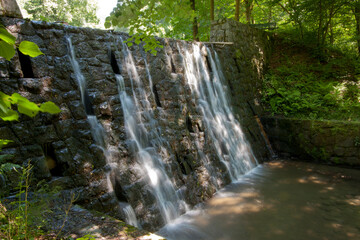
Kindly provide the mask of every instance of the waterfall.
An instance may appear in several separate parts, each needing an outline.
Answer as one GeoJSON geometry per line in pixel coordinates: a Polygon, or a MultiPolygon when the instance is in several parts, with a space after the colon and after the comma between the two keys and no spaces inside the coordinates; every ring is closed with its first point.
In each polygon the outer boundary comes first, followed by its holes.
{"type": "MultiPolygon", "coordinates": [[[[81,95],[81,100],[84,106],[88,121],[90,125],[92,136],[97,146],[101,148],[105,156],[107,163],[111,170],[106,172],[106,175],[108,190],[110,193],[114,193],[114,189],[112,184],[110,180],[110,175],[111,171],[117,167],[117,163],[111,163],[110,159],[110,155],[106,145],[105,131],[101,124],[96,117],[93,112],[92,108],[87,91],[86,84],[86,80],[81,72],[79,64],[75,56],[75,52],[72,43],[71,38],[67,36],[66,39],[68,44],[69,54],[69,59],[75,75],[75,77],[79,87],[81,95]]],[[[126,219],[128,223],[134,226],[139,227],[134,211],[129,203],[119,202],[119,206],[123,211],[126,216],[126,219]]]]}
{"type": "MultiPolygon", "coordinates": [[[[121,75],[116,75],[119,93],[124,115],[125,127],[128,138],[133,144],[132,148],[136,156],[138,162],[142,167],[145,177],[151,188],[151,192],[155,196],[158,208],[165,223],[168,223],[175,219],[183,212],[186,205],[179,197],[170,179],[165,170],[165,166],[163,162],[162,156],[167,155],[166,147],[166,142],[161,135],[161,131],[158,123],[154,116],[154,112],[148,99],[145,89],[140,80],[134,61],[132,54],[121,38],[123,57],[124,61],[122,65],[125,67],[131,83],[132,98],[126,94],[124,80],[121,75]]],[[[152,85],[150,72],[146,69],[149,79],[149,84],[152,85]]]]}
{"type": "Polygon", "coordinates": [[[107,155],[107,151],[106,146],[104,129],[95,116],[92,111],[92,108],[87,91],[86,84],[86,80],[81,72],[79,64],[75,56],[75,52],[73,47],[72,42],[70,37],[66,37],[68,45],[70,56],[69,54],[69,59],[72,67],[80,90],[81,98],[87,117],[87,119],[91,127],[91,131],[93,138],[98,146],[104,151],[105,155],[107,155]]]}
{"type": "Polygon", "coordinates": [[[207,128],[207,132],[212,140],[217,155],[221,161],[226,167],[232,181],[237,180],[240,176],[249,171],[257,165],[257,160],[253,154],[250,146],[247,142],[239,123],[235,118],[226,95],[224,84],[224,78],[216,52],[215,53],[215,62],[210,51],[206,46],[205,48],[208,61],[206,63],[198,45],[193,44],[192,49],[192,54],[186,49],[185,54],[184,63],[185,67],[185,75],[194,97],[198,103],[198,107],[202,115],[207,128]]]}
{"type": "MultiPolygon", "coordinates": [[[[151,98],[156,101],[156,94],[145,55],[143,58],[150,91],[146,90],[139,76],[132,54],[125,43],[120,39],[122,46],[122,65],[129,79],[129,86],[125,86],[124,77],[120,74],[115,74],[119,95],[124,117],[124,124],[130,149],[134,155],[143,172],[143,178],[155,198],[158,210],[165,224],[170,223],[188,209],[186,204],[182,199],[183,188],[177,190],[173,184],[171,173],[166,171],[166,164],[170,156],[168,152],[169,146],[161,131],[160,124],[155,116],[165,114],[160,105],[152,107],[151,98]]],[[[192,45],[192,53],[186,50],[183,58],[185,69],[185,76],[192,93],[192,97],[197,103],[199,111],[202,115],[207,134],[213,144],[218,157],[226,167],[231,180],[235,180],[255,166],[257,163],[246,140],[239,123],[235,118],[230,107],[224,87],[224,78],[216,52],[212,56],[212,52],[206,47],[207,63],[198,45],[192,45]]],[[[97,145],[103,150],[109,169],[107,173],[108,189],[110,193],[115,191],[110,178],[110,173],[118,167],[118,163],[112,161],[107,146],[105,131],[93,112],[86,86],[86,80],[80,70],[79,64],[76,59],[70,37],[68,37],[69,58],[81,93],[81,100],[84,106],[91,129],[92,135],[97,145]]],[[[211,160],[206,154],[201,151],[201,146],[196,142],[200,158],[209,173],[210,180],[217,189],[220,185],[217,178],[218,173],[211,160]]],[[[134,211],[128,203],[118,203],[126,216],[128,223],[138,226],[134,211]]]]}
{"type": "Polygon", "coordinates": [[[131,225],[139,228],[140,227],[136,218],[135,212],[134,211],[130,204],[127,204],[123,209],[125,213],[126,217],[126,222],[131,225]]]}

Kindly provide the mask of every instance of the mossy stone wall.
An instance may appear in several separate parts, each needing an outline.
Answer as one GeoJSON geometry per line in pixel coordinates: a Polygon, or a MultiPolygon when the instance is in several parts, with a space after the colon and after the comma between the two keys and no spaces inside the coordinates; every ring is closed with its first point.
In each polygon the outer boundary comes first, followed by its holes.
{"type": "Polygon", "coordinates": [[[360,122],[327,121],[290,119],[273,117],[263,117],[261,120],[264,126],[273,147],[280,157],[294,157],[305,160],[314,160],[325,163],[336,164],[342,164],[354,166],[360,166],[360,122]]]}

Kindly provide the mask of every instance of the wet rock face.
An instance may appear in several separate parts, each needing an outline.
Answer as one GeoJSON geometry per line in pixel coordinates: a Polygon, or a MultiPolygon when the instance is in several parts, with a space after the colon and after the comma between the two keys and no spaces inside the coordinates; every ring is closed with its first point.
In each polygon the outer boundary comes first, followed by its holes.
{"type": "MultiPolygon", "coordinates": [[[[126,34],[92,29],[67,27],[57,24],[50,24],[16,19],[2,18],[2,22],[12,33],[17,34],[18,41],[27,40],[37,43],[44,55],[30,59],[24,65],[22,58],[17,55],[9,62],[0,59],[0,90],[7,94],[17,92],[35,102],[53,101],[63,111],[57,115],[40,114],[32,119],[23,115],[18,122],[0,122],[0,137],[13,140],[0,154],[10,154],[11,162],[21,165],[34,164],[33,183],[45,179],[52,186],[57,186],[67,190],[73,190],[77,195],[77,202],[85,207],[105,212],[122,219],[124,215],[119,208],[118,200],[129,203],[134,209],[138,219],[144,228],[154,230],[163,224],[156,201],[133,151],[134,144],[127,139],[122,108],[117,88],[115,74],[121,73],[125,81],[126,93],[132,95],[130,78],[123,65],[122,49],[119,38],[129,38],[126,34]],[[110,170],[102,149],[95,143],[70,61],[65,36],[71,38],[81,70],[87,82],[88,99],[93,112],[105,130],[105,137],[110,163],[116,163],[118,167],[110,173],[110,181],[114,188],[114,193],[109,193],[107,175],[110,170]]],[[[177,191],[189,205],[193,206],[211,197],[216,190],[209,178],[215,177],[220,188],[229,183],[230,179],[225,167],[219,160],[212,146],[203,120],[184,75],[183,54],[186,49],[191,50],[191,44],[181,41],[159,39],[165,48],[155,56],[143,53],[139,47],[134,45],[131,49],[137,69],[158,123],[159,131],[167,142],[166,151],[160,152],[167,172],[177,191]],[[218,171],[213,176],[210,175],[201,159],[206,157],[218,171]],[[144,55],[147,60],[153,85],[151,90],[145,68],[144,55]]],[[[243,128],[259,161],[267,157],[266,149],[253,116],[252,103],[248,103],[253,91],[244,95],[239,85],[245,78],[233,58],[228,58],[236,52],[230,47],[213,46],[223,63],[225,76],[228,81],[236,117],[244,124],[243,128]]],[[[12,188],[11,182],[2,175],[0,185],[12,188]]],[[[250,88],[251,83],[246,80],[246,86],[250,88]]],[[[145,115],[143,121],[147,121],[145,115]]]]}

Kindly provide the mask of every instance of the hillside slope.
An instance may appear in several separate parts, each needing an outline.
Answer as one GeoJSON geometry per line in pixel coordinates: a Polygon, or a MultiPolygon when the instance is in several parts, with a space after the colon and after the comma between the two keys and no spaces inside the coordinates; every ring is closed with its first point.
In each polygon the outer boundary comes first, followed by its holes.
{"type": "Polygon", "coordinates": [[[270,60],[268,72],[265,76],[262,94],[263,96],[263,102],[268,114],[308,119],[347,120],[349,121],[360,120],[360,68],[355,59],[336,50],[332,49],[325,49],[324,53],[320,54],[318,50],[314,47],[297,42],[284,35],[275,35],[274,40],[273,51],[270,60]]]}

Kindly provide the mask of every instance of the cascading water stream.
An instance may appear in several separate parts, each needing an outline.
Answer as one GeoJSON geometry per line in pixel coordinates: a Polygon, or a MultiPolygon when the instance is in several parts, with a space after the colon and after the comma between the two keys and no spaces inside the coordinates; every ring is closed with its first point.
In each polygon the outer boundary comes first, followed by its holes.
{"type": "MultiPolygon", "coordinates": [[[[106,174],[108,190],[109,192],[114,193],[114,189],[111,182],[110,177],[111,170],[118,167],[116,163],[111,163],[110,158],[109,152],[106,145],[105,136],[105,131],[101,124],[93,113],[92,108],[87,91],[86,86],[86,80],[81,72],[79,64],[75,56],[75,52],[72,43],[71,38],[67,36],[66,39],[68,44],[69,54],[69,59],[71,64],[74,71],[75,77],[79,86],[80,91],[81,95],[81,100],[84,106],[88,121],[90,125],[92,135],[94,140],[98,147],[100,147],[105,155],[106,161],[110,169],[106,174]]],[[[118,202],[120,207],[123,211],[126,217],[127,222],[133,226],[140,227],[137,221],[136,217],[132,208],[130,204],[122,202],[118,202]]]]}
{"type": "MultiPolygon", "coordinates": [[[[192,53],[185,49],[185,56],[183,56],[183,61],[185,68],[185,77],[191,89],[193,98],[198,104],[198,108],[203,116],[203,120],[206,126],[206,131],[212,142],[218,157],[222,163],[226,166],[229,176],[233,182],[240,179],[246,173],[247,173],[257,165],[257,161],[241,129],[240,124],[235,118],[226,95],[224,84],[224,76],[221,70],[221,66],[215,51],[215,62],[210,51],[206,46],[205,48],[208,62],[207,65],[198,45],[192,44],[192,53]]],[[[171,224],[165,226],[157,232],[168,239],[180,239],[184,240],[197,239],[211,239],[207,232],[202,231],[196,224],[197,216],[206,215],[200,208],[186,213],[171,224]]],[[[197,145],[200,158],[203,162],[210,175],[217,175],[211,162],[197,145]]],[[[210,178],[216,184],[216,179],[210,178]]],[[[178,45],[179,54],[181,53],[180,48],[178,45]]]]}
{"type": "Polygon", "coordinates": [[[96,143],[104,152],[107,157],[107,152],[105,140],[105,135],[104,130],[102,126],[98,121],[96,117],[92,112],[92,108],[87,91],[86,86],[86,80],[81,72],[79,64],[75,56],[75,52],[73,47],[72,42],[70,37],[66,37],[68,45],[69,51],[69,59],[75,75],[80,91],[81,96],[81,100],[85,109],[88,121],[91,126],[91,132],[94,139],[96,143]]]}
{"type": "MultiPolygon", "coordinates": [[[[193,52],[191,55],[186,49],[184,61],[185,67],[185,75],[194,96],[196,98],[205,123],[207,127],[207,131],[213,142],[217,155],[221,161],[226,167],[232,181],[236,180],[243,174],[249,171],[257,165],[257,161],[252,152],[250,146],[247,142],[244,134],[241,129],[239,122],[235,119],[226,96],[224,87],[224,78],[219,63],[214,61],[210,50],[206,47],[206,52],[212,72],[210,73],[202,55],[199,45],[193,44],[192,48],[193,52]]],[[[216,51],[215,58],[217,58],[216,51]]]]}
{"type": "MultiPolygon", "coordinates": [[[[116,75],[121,103],[123,110],[125,122],[125,128],[127,132],[128,138],[133,144],[132,148],[137,158],[138,163],[141,165],[148,182],[155,197],[162,217],[165,223],[168,223],[175,219],[183,212],[186,207],[184,202],[179,197],[172,183],[165,170],[165,166],[163,162],[162,156],[167,154],[163,139],[157,121],[154,117],[154,113],[138,74],[132,54],[121,39],[123,56],[124,61],[122,66],[125,66],[127,73],[130,78],[131,84],[132,97],[128,96],[125,90],[124,78],[120,75],[116,75]]],[[[152,84],[150,74],[148,71],[150,85],[152,84]]]]}

